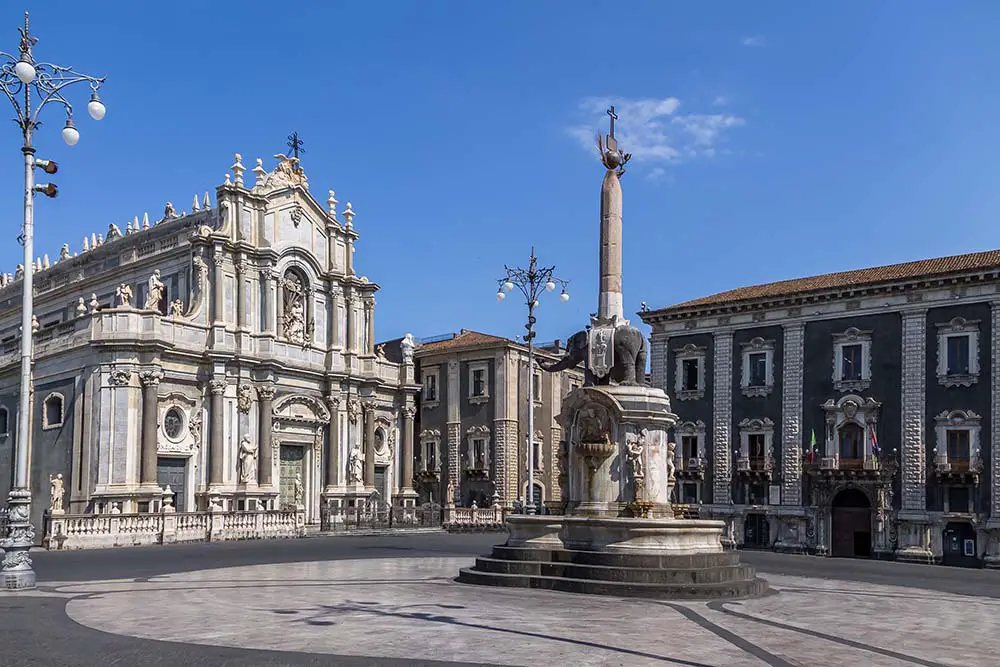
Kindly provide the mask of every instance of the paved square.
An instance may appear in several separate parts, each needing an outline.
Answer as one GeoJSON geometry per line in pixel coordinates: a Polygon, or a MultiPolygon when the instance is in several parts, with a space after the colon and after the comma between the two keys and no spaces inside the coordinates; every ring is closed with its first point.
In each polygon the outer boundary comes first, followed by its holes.
{"type": "Polygon", "coordinates": [[[422,557],[341,560],[232,567],[158,576],[145,581],[129,580],[52,584],[53,592],[71,597],[66,613],[80,624],[98,630],[133,637],[218,646],[342,655],[513,665],[686,665],[692,667],[790,666],[817,667],[926,665],[991,666],[1000,650],[1000,600],[865,583],[764,574],[777,594],[739,603],[678,603],[471,586],[452,581],[460,568],[471,564],[473,559],[422,557]]]}

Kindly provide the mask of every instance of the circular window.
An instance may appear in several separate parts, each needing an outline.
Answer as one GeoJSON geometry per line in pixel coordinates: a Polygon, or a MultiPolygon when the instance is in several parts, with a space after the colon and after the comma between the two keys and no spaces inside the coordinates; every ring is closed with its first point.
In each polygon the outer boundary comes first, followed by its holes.
{"type": "Polygon", "coordinates": [[[180,408],[172,407],[167,412],[164,418],[164,431],[168,438],[174,440],[178,440],[182,435],[184,424],[184,418],[180,408]]]}

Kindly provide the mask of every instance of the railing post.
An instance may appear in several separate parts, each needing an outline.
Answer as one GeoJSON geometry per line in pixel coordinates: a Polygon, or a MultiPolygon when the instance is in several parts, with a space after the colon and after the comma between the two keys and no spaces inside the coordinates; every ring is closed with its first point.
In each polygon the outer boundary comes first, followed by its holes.
{"type": "Polygon", "coordinates": [[[261,506],[258,504],[255,514],[255,537],[258,539],[269,537],[264,532],[264,513],[261,506]]]}
{"type": "Polygon", "coordinates": [[[224,524],[223,517],[223,510],[219,505],[213,504],[209,506],[209,528],[208,541],[223,541],[225,537],[223,529],[224,524]]]}

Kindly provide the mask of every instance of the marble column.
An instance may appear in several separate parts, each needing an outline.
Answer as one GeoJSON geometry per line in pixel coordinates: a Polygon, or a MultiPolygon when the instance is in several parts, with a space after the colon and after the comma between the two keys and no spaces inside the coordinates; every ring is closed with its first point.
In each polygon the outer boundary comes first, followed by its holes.
{"type": "Polygon", "coordinates": [[[210,459],[209,482],[210,486],[222,485],[224,477],[224,413],[225,407],[224,396],[227,386],[226,380],[222,379],[210,380],[211,403],[210,408],[211,429],[210,434],[210,459]]]}
{"type": "Polygon", "coordinates": [[[375,404],[372,402],[364,404],[364,485],[373,487],[375,478],[375,404]]]}
{"type": "Polygon", "coordinates": [[[219,326],[224,325],[224,291],[225,287],[223,265],[223,252],[221,248],[216,248],[213,254],[214,271],[213,280],[213,293],[214,303],[213,326],[219,326]]]}
{"type": "Polygon", "coordinates": [[[599,290],[598,319],[602,321],[619,321],[624,319],[622,287],[622,191],[617,171],[607,163],[608,168],[602,183],[601,196],[601,212],[599,270],[599,290]]]}
{"type": "Polygon", "coordinates": [[[261,486],[268,486],[272,484],[273,464],[273,454],[272,443],[273,399],[276,391],[274,385],[266,384],[257,386],[259,401],[259,411],[258,415],[259,421],[258,433],[259,449],[259,473],[258,478],[261,486]]]}
{"type": "Polygon", "coordinates": [[[162,371],[156,369],[139,374],[142,385],[142,420],[141,443],[141,469],[140,482],[144,485],[157,485],[157,453],[158,409],[158,386],[162,377],[162,371]]]}
{"type": "Polygon", "coordinates": [[[412,490],[413,480],[413,464],[414,454],[413,450],[414,438],[414,422],[415,408],[409,405],[403,408],[403,444],[401,456],[401,491],[405,493],[412,490]]]}
{"type": "Polygon", "coordinates": [[[326,401],[330,414],[330,425],[328,431],[328,450],[326,464],[326,484],[328,488],[337,486],[340,469],[340,456],[339,407],[341,399],[339,395],[331,394],[326,396],[326,401]]]}
{"type": "Polygon", "coordinates": [[[374,354],[375,345],[374,318],[375,300],[372,299],[366,302],[365,312],[365,316],[367,332],[367,344],[363,354],[374,354]]]}

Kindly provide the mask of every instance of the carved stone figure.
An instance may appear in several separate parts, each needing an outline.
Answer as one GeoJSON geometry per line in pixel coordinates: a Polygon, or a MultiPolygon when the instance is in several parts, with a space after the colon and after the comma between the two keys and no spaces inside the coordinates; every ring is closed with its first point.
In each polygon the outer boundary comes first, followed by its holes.
{"type": "Polygon", "coordinates": [[[116,294],[119,300],[119,306],[124,307],[129,307],[133,292],[130,285],[123,283],[117,287],[116,294]]]}
{"type": "Polygon", "coordinates": [[[76,313],[79,318],[88,314],[88,309],[84,297],[79,297],[77,306],[76,307],[76,313]]]}
{"type": "Polygon", "coordinates": [[[180,317],[183,313],[183,303],[180,299],[176,299],[170,303],[170,312],[171,316],[176,317],[180,317]]]}
{"type": "Polygon", "coordinates": [[[590,331],[586,330],[580,331],[568,337],[565,356],[552,364],[539,359],[538,364],[544,371],[555,372],[577,367],[582,362],[585,366],[585,386],[604,385],[644,385],[647,352],[645,335],[638,328],[630,326],[621,326],[613,330],[611,346],[613,362],[606,375],[599,379],[591,369],[589,342],[590,331]]]}
{"type": "Polygon", "coordinates": [[[63,244],[60,250],[59,261],[62,261],[71,258],[71,254],[69,244],[63,244]]]}
{"type": "Polygon", "coordinates": [[[177,217],[177,214],[175,208],[171,202],[166,202],[164,213],[164,220],[171,219],[177,217]]]}
{"type": "Polygon", "coordinates": [[[257,479],[257,455],[258,451],[256,445],[252,443],[248,435],[244,435],[240,442],[238,454],[239,460],[238,475],[240,484],[249,484],[256,483],[257,479]]]}
{"type": "Polygon", "coordinates": [[[304,301],[304,288],[299,278],[293,274],[288,274],[281,282],[283,290],[284,302],[283,329],[286,339],[300,344],[305,342],[306,321],[304,301]]]}
{"type": "Polygon", "coordinates": [[[626,452],[635,478],[644,478],[643,454],[645,439],[645,431],[635,434],[629,434],[626,438],[626,452]]]}
{"type": "Polygon", "coordinates": [[[455,487],[453,482],[450,479],[447,488],[447,495],[445,499],[447,507],[453,506],[454,504],[455,487]]]}
{"type": "Polygon", "coordinates": [[[385,349],[385,343],[376,346],[375,353],[378,359],[382,360],[386,360],[385,349]]]}
{"type": "Polygon", "coordinates": [[[411,333],[406,333],[401,342],[401,347],[403,362],[405,364],[412,364],[415,347],[416,347],[414,338],[411,333]]]}
{"type": "Polygon", "coordinates": [[[202,437],[202,410],[196,407],[189,419],[188,423],[188,427],[192,440],[192,448],[197,450],[200,446],[202,437]]]}
{"type": "Polygon", "coordinates": [[[19,280],[23,279],[24,273],[24,268],[22,264],[17,264],[14,275],[14,280],[19,280]]]}
{"type": "Polygon", "coordinates": [[[354,483],[362,483],[363,467],[363,459],[362,452],[356,443],[352,448],[349,457],[349,482],[354,483]]]}
{"type": "Polygon", "coordinates": [[[52,514],[63,514],[64,485],[63,476],[60,472],[59,474],[49,476],[50,486],[50,510],[52,514]]]}
{"type": "Polygon", "coordinates": [[[296,476],[293,482],[293,501],[296,507],[299,508],[303,506],[303,486],[300,473],[296,473],[296,476]]]}
{"type": "Polygon", "coordinates": [[[237,391],[237,405],[238,411],[245,414],[249,413],[252,403],[252,389],[250,385],[246,384],[239,384],[237,391]]]}
{"type": "Polygon", "coordinates": [[[148,310],[159,310],[161,302],[164,296],[165,286],[160,277],[160,270],[156,269],[148,280],[147,298],[145,303],[144,308],[148,310]]]}
{"type": "Polygon", "coordinates": [[[608,414],[602,406],[592,405],[580,410],[577,417],[577,441],[583,443],[604,443],[608,439],[609,423],[608,414]]]}
{"type": "Polygon", "coordinates": [[[670,441],[667,446],[667,474],[668,484],[671,484],[676,474],[675,454],[676,448],[676,443],[670,441]]]}
{"type": "Polygon", "coordinates": [[[122,233],[119,227],[113,223],[110,223],[108,229],[106,240],[111,241],[122,237],[122,233]]]}

